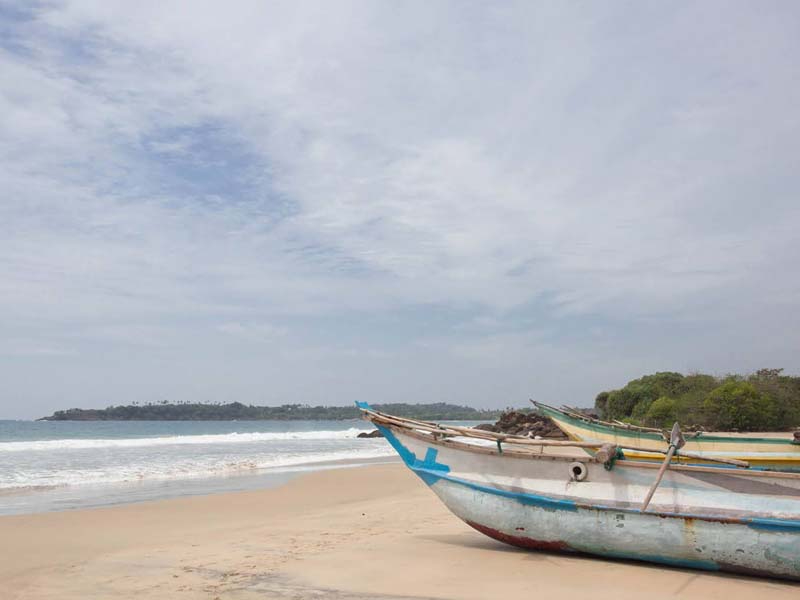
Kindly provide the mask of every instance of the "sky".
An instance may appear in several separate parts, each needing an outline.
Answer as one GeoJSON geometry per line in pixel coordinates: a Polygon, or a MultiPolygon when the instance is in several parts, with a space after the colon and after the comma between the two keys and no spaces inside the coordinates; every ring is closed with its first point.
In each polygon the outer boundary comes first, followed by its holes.
{"type": "Polygon", "coordinates": [[[589,406],[597,393],[654,371],[750,372],[765,366],[800,373],[800,109],[800,5],[793,1],[619,2],[221,2],[0,1],[0,418],[37,418],[58,409],[160,401],[329,404],[444,401],[481,407],[525,406],[528,399],[589,406]]]}

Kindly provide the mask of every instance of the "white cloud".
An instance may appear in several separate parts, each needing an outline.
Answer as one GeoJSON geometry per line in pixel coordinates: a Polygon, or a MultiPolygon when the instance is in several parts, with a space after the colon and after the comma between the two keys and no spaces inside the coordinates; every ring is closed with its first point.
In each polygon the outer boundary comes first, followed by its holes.
{"type": "MultiPolygon", "coordinates": [[[[514,326],[556,355],[575,350],[562,331],[577,319],[625,324],[616,365],[640,355],[642,334],[668,335],[670,323],[702,323],[690,350],[715,369],[729,358],[714,341],[741,327],[745,341],[792,318],[800,290],[796,273],[800,120],[795,109],[800,98],[795,70],[797,10],[781,4],[766,12],[744,3],[594,7],[573,4],[480,6],[373,3],[193,3],[190,13],[180,2],[105,2],[43,3],[12,23],[13,36],[0,55],[0,158],[0,252],[0,308],[13,322],[7,336],[45,346],[67,338],[78,355],[92,355],[74,328],[109,332],[107,342],[159,340],[159,345],[198,351],[197,331],[222,332],[250,343],[279,331],[296,356],[328,346],[340,319],[362,332],[346,353],[392,355],[381,332],[360,324],[360,315],[391,314],[425,306],[465,312],[464,327],[429,332],[452,351],[507,356],[525,349],[503,338],[514,326]],[[515,318],[534,305],[539,324],[515,318]],[[321,329],[298,326],[297,318],[318,319],[321,329]],[[543,325],[554,332],[542,343],[539,337],[543,325]]],[[[785,355],[766,350],[738,358],[730,368],[749,368],[785,355]]],[[[456,363],[441,371],[441,388],[455,390],[456,363]]],[[[680,346],[662,356],[665,368],[690,352],[680,346]]],[[[788,350],[800,340],[789,332],[779,345],[788,350]]],[[[290,376],[278,383],[291,394],[290,376]]],[[[787,352],[781,366],[796,368],[787,352]]],[[[301,361],[284,372],[301,372],[301,361]]]]}
{"type": "Polygon", "coordinates": [[[268,323],[252,323],[244,324],[240,322],[226,322],[217,326],[217,330],[223,333],[243,338],[249,340],[261,341],[262,340],[274,340],[283,336],[287,333],[285,328],[275,326],[268,323]]]}

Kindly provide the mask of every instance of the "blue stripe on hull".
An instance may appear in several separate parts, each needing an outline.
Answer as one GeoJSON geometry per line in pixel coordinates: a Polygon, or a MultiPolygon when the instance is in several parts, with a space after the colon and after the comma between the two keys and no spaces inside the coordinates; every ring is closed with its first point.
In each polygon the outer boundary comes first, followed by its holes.
{"type": "Polygon", "coordinates": [[[434,448],[428,448],[424,459],[420,461],[413,452],[403,445],[401,441],[388,428],[375,424],[378,429],[397,452],[408,467],[414,472],[429,486],[434,484],[443,476],[450,471],[449,466],[436,462],[438,451],[434,448]]]}
{"type": "Polygon", "coordinates": [[[624,508],[586,503],[497,487],[489,482],[479,483],[454,476],[448,464],[438,462],[438,449],[433,446],[424,447],[425,457],[421,459],[397,437],[390,428],[375,424],[411,470],[430,486],[454,514],[487,535],[504,542],[524,547],[563,550],[617,559],[634,560],[709,571],[727,571],[800,580],[800,556],[794,551],[800,540],[800,520],[785,520],[753,517],[738,519],[723,516],[644,512],[635,508],[624,508]],[[627,514],[630,529],[624,526],[627,514]]]}
{"type": "MultiPolygon", "coordinates": [[[[420,461],[413,452],[403,445],[390,429],[377,424],[379,429],[405,462],[426,484],[431,485],[442,479],[485,493],[513,499],[524,505],[538,506],[558,510],[576,511],[578,507],[604,511],[610,511],[631,514],[643,514],[639,508],[622,508],[591,504],[579,504],[571,500],[551,498],[550,497],[486,486],[448,475],[451,467],[435,462],[435,454],[429,459],[430,451],[436,449],[430,448],[425,460],[420,461]]],[[[779,531],[800,532],[800,521],[772,519],[757,517],[734,519],[724,516],[713,517],[688,513],[661,513],[651,512],[646,514],[654,516],[670,518],[724,521],[768,531],[779,531]]]]}
{"type": "Polygon", "coordinates": [[[797,537],[782,532],[766,534],[775,537],[769,542],[757,535],[741,534],[747,531],[740,524],[711,522],[693,524],[673,519],[671,523],[658,524],[661,519],[647,513],[629,516],[630,521],[619,522],[619,512],[578,507],[575,515],[568,515],[539,506],[519,507],[514,499],[492,495],[479,499],[484,492],[454,482],[449,478],[442,478],[432,488],[454,514],[482,533],[502,542],[528,549],[577,553],[615,559],[642,561],[676,567],[728,572],[800,581],[800,557],[794,556],[793,543],[797,537]],[[624,522],[630,529],[616,530],[624,522]],[[509,507],[512,502],[517,508],[509,507]]]}

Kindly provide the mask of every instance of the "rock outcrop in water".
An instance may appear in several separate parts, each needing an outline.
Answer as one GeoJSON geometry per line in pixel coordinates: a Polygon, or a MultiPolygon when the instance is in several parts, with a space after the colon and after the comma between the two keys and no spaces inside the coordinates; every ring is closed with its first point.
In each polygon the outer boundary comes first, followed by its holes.
{"type": "Polygon", "coordinates": [[[378,430],[377,429],[370,432],[362,432],[357,435],[357,438],[380,438],[384,437],[382,433],[378,430]]]}

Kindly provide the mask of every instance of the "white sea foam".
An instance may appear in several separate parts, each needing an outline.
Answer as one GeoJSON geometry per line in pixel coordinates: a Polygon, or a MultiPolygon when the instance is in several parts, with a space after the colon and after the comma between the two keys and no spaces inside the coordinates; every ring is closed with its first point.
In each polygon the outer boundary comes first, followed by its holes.
{"type": "Polygon", "coordinates": [[[319,464],[331,461],[352,464],[396,456],[384,439],[355,439],[365,428],[335,423],[265,423],[261,424],[205,423],[126,423],[103,424],[100,429],[81,424],[25,424],[10,428],[11,433],[28,437],[0,441],[0,514],[91,506],[261,486],[275,480],[272,474],[328,468],[333,465],[319,464]],[[80,436],[93,432],[100,437],[93,439],[80,436]],[[260,424],[262,431],[247,431],[260,424]]]}
{"type": "Polygon", "coordinates": [[[354,461],[393,456],[393,451],[388,446],[368,443],[364,448],[292,454],[271,454],[243,457],[235,455],[224,457],[171,458],[124,464],[106,464],[99,468],[87,469],[53,469],[6,473],[4,477],[0,477],[0,490],[23,489],[42,487],[54,487],[125,483],[158,480],[191,479],[234,475],[263,470],[277,471],[300,466],[330,461],[354,461]]]}
{"type": "Polygon", "coordinates": [[[352,439],[365,430],[357,428],[342,430],[302,431],[290,432],[259,432],[195,435],[108,439],[66,439],[11,442],[0,442],[0,452],[47,451],[67,449],[133,448],[139,447],[206,444],[229,444],[297,440],[331,440],[352,439]]]}

